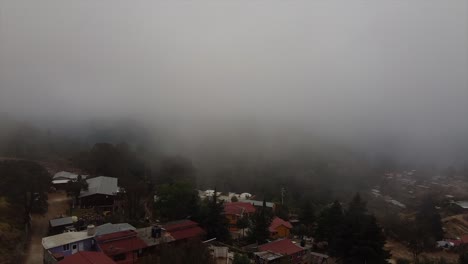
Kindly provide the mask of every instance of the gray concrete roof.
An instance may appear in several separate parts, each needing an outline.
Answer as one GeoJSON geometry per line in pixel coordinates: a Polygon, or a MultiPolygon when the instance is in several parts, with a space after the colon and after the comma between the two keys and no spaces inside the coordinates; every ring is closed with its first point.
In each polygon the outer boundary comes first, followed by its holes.
{"type": "Polygon", "coordinates": [[[127,223],[119,223],[117,224],[107,223],[96,227],[96,236],[98,236],[113,233],[121,231],[134,230],[136,230],[136,228],[131,225],[127,223]]]}

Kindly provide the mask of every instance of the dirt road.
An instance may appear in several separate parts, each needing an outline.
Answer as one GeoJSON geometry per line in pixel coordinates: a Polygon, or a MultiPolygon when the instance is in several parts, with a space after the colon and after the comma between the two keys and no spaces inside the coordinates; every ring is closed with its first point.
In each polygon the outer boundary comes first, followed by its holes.
{"type": "Polygon", "coordinates": [[[25,264],[41,264],[43,263],[42,259],[43,255],[42,246],[42,237],[46,236],[48,229],[48,221],[58,216],[67,212],[68,208],[68,198],[64,192],[58,192],[56,193],[49,193],[48,198],[49,207],[48,212],[44,216],[38,215],[32,215],[32,231],[31,240],[27,249],[25,259],[25,264]]]}

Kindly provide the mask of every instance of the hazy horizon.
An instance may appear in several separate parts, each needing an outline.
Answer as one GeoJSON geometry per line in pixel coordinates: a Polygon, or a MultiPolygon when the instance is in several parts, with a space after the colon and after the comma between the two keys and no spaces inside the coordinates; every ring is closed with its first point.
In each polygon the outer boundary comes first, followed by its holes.
{"type": "Polygon", "coordinates": [[[75,128],[95,120],[135,120],[150,131],[163,131],[174,138],[176,152],[189,151],[207,141],[236,145],[242,143],[255,146],[264,144],[260,151],[270,151],[268,145],[274,143],[295,146],[307,141],[308,136],[343,143],[358,149],[418,160],[438,160],[448,164],[466,160],[468,148],[468,4],[466,0],[441,1],[431,0],[397,1],[166,1],[67,1],[49,0],[33,2],[19,0],[0,0],[0,112],[4,116],[58,130],[75,128]]]}

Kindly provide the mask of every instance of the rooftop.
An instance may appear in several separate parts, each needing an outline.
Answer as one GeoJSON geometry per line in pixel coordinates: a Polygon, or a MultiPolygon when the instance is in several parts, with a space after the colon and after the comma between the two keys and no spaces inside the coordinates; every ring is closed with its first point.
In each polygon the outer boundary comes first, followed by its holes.
{"type": "Polygon", "coordinates": [[[224,206],[224,210],[225,214],[234,215],[241,215],[245,213],[254,213],[256,210],[254,206],[250,203],[246,202],[232,202],[230,203],[225,203],[224,206]]]}
{"type": "Polygon", "coordinates": [[[80,251],[72,255],[66,257],[62,260],[57,263],[61,264],[116,264],[116,262],[115,262],[103,253],[101,252],[80,251]]]}
{"type": "Polygon", "coordinates": [[[268,251],[284,255],[291,255],[300,252],[304,250],[302,247],[300,247],[295,244],[289,239],[281,239],[265,244],[259,246],[259,251],[268,251]]]}
{"type": "Polygon", "coordinates": [[[69,182],[71,180],[69,179],[59,179],[57,180],[52,180],[52,184],[64,184],[69,182]]]}
{"type": "Polygon", "coordinates": [[[163,232],[160,238],[154,238],[151,236],[152,230],[152,225],[148,227],[140,228],[136,230],[137,234],[137,236],[145,242],[148,246],[152,246],[157,245],[162,243],[171,242],[175,240],[171,235],[169,232],[163,232]]]}
{"type": "Polygon", "coordinates": [[[68,232],[52,236],[42,238],[42,244],[45,250],[46,249],[54,248],[56,247],[71,243],[84,240],[90,238],[94,237],[92,236],[88,236],[87,231],[82,231],[78,232],[68,232]]]}
{"type": "Polygon", "coordinates": [[[66,217],[62,218],[52,219],[49,221],[51,227],[56,227],[60,226],[69,225],[73,224],[73,218],[71,217],[66,217]]]}
{"type": "Polygon", "coordinates": [[[100,236],[97,239],[99,246],[104,253],[108,255],[115,255],[127,252],[129,252],[141,249],[148,247],[148,245],[141,239],[137,237],[136,231],[130,230],[126,230],[128,231],[123,231],[115,233],[100,236]]]}
{"type": "Polygon", "coordinates": [[[204,234],[206,232],[201,228],[200,228],[196,222],[189,220],[182,220],[180,221],[170,222],[164,225],[163,226],[163,227],[166,231],[170,233],[171,237],[175,240],[187,239],[188,238],[198,237],[204,234]]]}
{"type": "Polygon", "coordinates": [[[291,223],[282,219],[278,217],[275,217],[272,221],[269,227],[269,231],[271,232],[275,232],[278,227],[283,226],[287,227],[287,228],[291,229],[292,227],[291,223]]]}
{"type": "Polygon", "coordinates": [[[114,233],[122,231],[132,230],[136,230],[136,228],[131,225],[127,223],[119,223],[117,224],[107,223],[96,227],[96,236],[106,235],[107,234],[114,233]]]}
{"type": "Polygon", "coordinates": [[[468,209],[468,201],[458,201],[454,204],[456,204],[464,209],[468,209]]]}
{"type": "Polygon", "coordinates": [[[119,190],[118,185],[118,179],[116,178],[104,176],[99,176],[99,177],[88,179],[86,180],[88,184],[88,190],[84,191],[81,192],[80,197],[90,196],[91,195],[98,194],[111,195],[115,195],[118,191],[119,190]]]}

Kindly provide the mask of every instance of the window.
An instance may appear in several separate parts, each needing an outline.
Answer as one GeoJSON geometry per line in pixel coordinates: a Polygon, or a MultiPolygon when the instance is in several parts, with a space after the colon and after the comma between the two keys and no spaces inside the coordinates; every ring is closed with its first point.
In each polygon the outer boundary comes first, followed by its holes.
{"type": "Polygon", "coordinates": [[[72,250],[76,250],[77,248],[77,244],[73,244],[72,246],[72,250]]]}
{"type": "Polygon", "coordinates": [[[69,244],[65,244],[67,245],[63,245],[63,251],[67,251],[70,250],[69,244]]]}
{"type": "Polygon", "coordinates": [[[124,254],[119,254],[114,256],[113,255],[113,259],[114,261],[118,261],[125,260],[126,259],[126,255],[124,254]]]}

